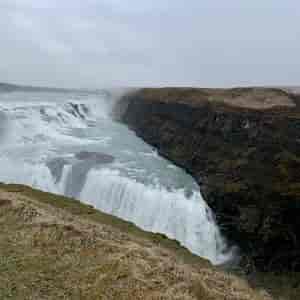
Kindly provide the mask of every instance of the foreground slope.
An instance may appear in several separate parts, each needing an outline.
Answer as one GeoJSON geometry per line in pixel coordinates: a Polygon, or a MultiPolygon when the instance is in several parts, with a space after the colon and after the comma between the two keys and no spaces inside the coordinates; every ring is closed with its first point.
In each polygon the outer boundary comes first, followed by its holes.
{"type": "Polygon", "coordinates": [[[77,201],[63,197],[41,192],[24,186],[14,185],[0,185],[0,299],[158,299],[181,299],[222,300],[229,299],[236,300],[251,299],[264,300],[271,299],[265,292],[252,290],[244,281],[215,269],[206,261],[193,255],[173,241],[168,240],[164,236],[144,232],[132,224],[102,213],[77,201]]]}
{"type": "Polygon", "coordinates": [[[139,90],[124,96],[117,109],[118,117],[136,131],[139,136],[157,148],[159,152],[191,173],[200,185],[203,196],[215,213],[224,234],[241,247],[242,251],[250,257],[255,269],[280,271],[284,269],[299,271],[300,267],[300,102],[300,96],[279,89],[267,88],[204,89],[184,88],[153,88],[139,90]]]}

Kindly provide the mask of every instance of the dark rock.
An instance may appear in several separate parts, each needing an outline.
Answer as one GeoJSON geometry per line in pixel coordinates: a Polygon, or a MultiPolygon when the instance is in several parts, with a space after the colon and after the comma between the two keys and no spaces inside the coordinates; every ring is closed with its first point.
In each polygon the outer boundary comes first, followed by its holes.
{"type": "Polygon", "coordinates": [[[46,164],[50,171],[52,176],[55,180],[55,183],[57,183],[61,180],[64,166],[69,163],[68,162],[66,159],[57,157],[48,161],[46,164]]]}
{"type": "Polygon", "coordinates": [[[145,89],[126,95],[119,104],[117,110],[120,119],[129,125],[144,140],[157,148],[160,153],[191,173],[200,185],[203,196],[215,213],[218,222],[224,234],[232,241],[238,244],[243,252],[253,259],[256,268],[277,270],[286,269],[300,270],[300,96],[273,89],[250,89],[215,90],[179,89],[145,89]]]}
{"type": "Polygon", "coordinates": [[[110,155],[102,153],[94,152],[82,151],[75,154],[75,157],[80,160],[91,160],[95,163],[98,164],[102,164],[111,163],[114,161],[114,157],[110,155]]]}
{"type": "Polygon", "coordinates": [[[114,161],[114,157],[110,155],[102,153],[94,152],[82,151],[75,154],[75,158],[80,161],[73,161],[70,169],[66,177],[65,190],[64,192],[66,196],[71,197],[78,198],[86,182],[88,172],[99,165],[110,163],[114,161]]]}
{"type": "Polygon", "coordinates": [[[80,117],[81,119],[85,119],[84,115],[80,112],[80,109],[81,105],[79,104],[73,103],[69,103],[71,110],[70,108],[70,113],[75,117],[80,117]]]}

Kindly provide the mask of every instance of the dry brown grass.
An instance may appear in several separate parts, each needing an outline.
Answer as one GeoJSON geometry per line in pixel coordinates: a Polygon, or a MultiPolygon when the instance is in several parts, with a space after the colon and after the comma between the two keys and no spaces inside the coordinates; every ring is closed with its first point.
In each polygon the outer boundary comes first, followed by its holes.
{"type": "Polygon", "coordinates": [[[226,300],[263,300],[272,299],[267,295],[250,288],[246,282],[234,276],[216,270],[207,261],[195,257],[179,247],[177,243],[167,240],[161,236],[144,232],[125,222],[96,211],[90,207],[66,198],[36,191],[20,186],[2,186],[0,188],[0,299],[131,299],[226,300]]]}
{"type": "Polygon", "coordinates": [[[134,93],[146,100],[158,100],[164,102],[179,102],[197,106],[206,103],[210,103],[223,104],[234,107],[259,110],[265,110],[275,108],[294,108],[296,105],[287,92],[279,89],[269,88],[259,88],[244,88],[222,89],[209,89],[187,88],[145,88],[134,93]]]}

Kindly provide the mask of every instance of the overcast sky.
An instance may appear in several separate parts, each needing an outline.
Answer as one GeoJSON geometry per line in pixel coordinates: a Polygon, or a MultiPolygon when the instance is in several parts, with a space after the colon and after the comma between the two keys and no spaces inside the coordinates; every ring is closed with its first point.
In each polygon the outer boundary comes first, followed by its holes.
{"type": "Polygon", "coordinates": [[[247,85],[300,85],[300,0],[294,0],[180,0],[0,0],[0,81],[24,84],[65,87],[85,87],[90,88],[108,86],[153,86],[170,85],[212,87],[247,85]]]}

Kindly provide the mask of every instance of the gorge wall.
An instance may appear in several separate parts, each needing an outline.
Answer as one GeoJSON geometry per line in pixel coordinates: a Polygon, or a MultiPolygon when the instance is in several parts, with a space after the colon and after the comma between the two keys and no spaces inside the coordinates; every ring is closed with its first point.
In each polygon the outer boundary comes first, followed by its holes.
{"type": "Polygon", "coordinates": [[[162,88],[160,89],[143,89],[132,92],[123,97],[116,109],[117,116],[147,142],[157,148],[159,153],[181,166],[194,176],[200,186],[203,197],[216,214],[217,222],[228,239],[239,246],[257,269],[264,270],[300,270],[300,264],[300,96],[277,89],[256,88],[215,89],[162,88]]]}

